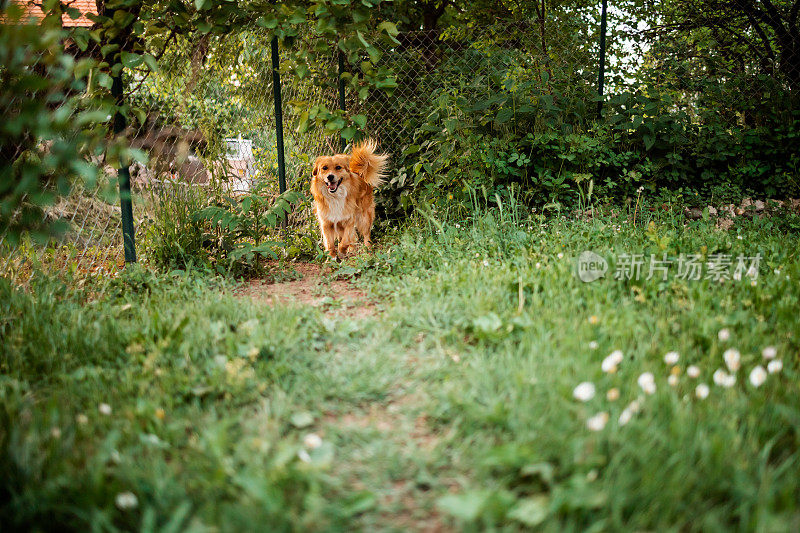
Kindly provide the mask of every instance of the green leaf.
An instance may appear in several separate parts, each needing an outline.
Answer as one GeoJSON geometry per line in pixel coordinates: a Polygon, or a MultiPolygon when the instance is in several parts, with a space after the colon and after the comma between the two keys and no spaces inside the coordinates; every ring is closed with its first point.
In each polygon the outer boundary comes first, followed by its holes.
{"type": "Polygon", "coordinates": [[[356,34],[358,39],[365,49],[367,49],[371,48],[371,47],[370,43],[366,40],[364,36],[360,30],[357,30],[356,34]]]}
{"type": "Polygon", "coordinates": [[[257,21],[257,25],[269,29],[275,29],[278,25],[278,21],[277,17],[273,14],[269,14],[261,17],[257,21]]]}
{"type": "Polygon", "coordinates": [[[294,427],[302,429],[311,425],[314,423],[314,418],[312,414],[306,411],[293,414],[290,419],[290,422],[294,427]]]}
{"type": "Polygon", "coordinates": [[[500,317],[495,312],[491,312],[483,316],[474,319],[473,324],[475,329],[484,333],[490,333],[499,330],[503,323],[500,317]]]}
{"type": "Polygon", "coordinates": [[[199,10],[203,10],[208,9],[211,5],[212,4],[211,0],[194,0],[194,4],[196,9],[199,10]]]}
{"type": "Polygon", "coordinates": [[[360,127],[358,128],[364,129],[366,125],[367,121],[367,117],[364,115],[360,114],[356,114],[351,117],[352,121],[360,127]]]}
{"type": "Polygon", "coordinates": [[[158,64],[156,58],[150,54],[146,53],[142,55],[145,63],[151,71],[155,72],[158,71],[158,64]]]}
{"type": "Polygon", "coordinates": [[[442,497],[437,501],[437,507],[442,511],[450,515],[466,522],[471,522],[479,517],[489,497],[489,493],[485,491],[471,491],[461,494],[453,494],[442,497]]]}
{"type": "Polygon", "coordinates": [[[507,122],[513,118],[514,114],[513,110],[509,108],[501,108],[498,112],[494,120],[499,124],[503,124],[507,122]]]}
{"type": "Polygon", "coordinates": [[[389,35],[393,37],[399,36],[399,31],[396,25],[393,22],[385,21],[379,24],[376,28],[379,31],[385,31],[389,35]]]}
{"type": "Polygon", "coordinates": [[[357,132],[356,128],[351,127],[347,127],[341,130],[341,135],[345,140],[349,141],[354,137],[357,132]]]}
{"type": "Polygon", "coordinates": [[[143,57],[141,55],[123,51],[120,55],[120,60],[123,65],[127,68],[132,69],[137,67],[141,65],[143,61],[143,57]]]}
{"type": "Polygon", "coordinates": [[[539,495],[521,500],[509,511],[508,517],[518,521],[530,527],[534,527],[545,521],[549,514],[549,510],[550,502],[548,497],[544,495],[539,495]]]}

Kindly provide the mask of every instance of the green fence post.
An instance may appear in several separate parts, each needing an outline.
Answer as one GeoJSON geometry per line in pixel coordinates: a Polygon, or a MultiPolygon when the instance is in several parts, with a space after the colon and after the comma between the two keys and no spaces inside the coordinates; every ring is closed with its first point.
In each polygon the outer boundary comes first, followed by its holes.
{"type": "MultiPolygon", "coordinates": [[[[345,91],[343,76],[345,70],[345,60],[344,53],[340,50],[338,50],[338,97],[339,109],[346,112],[345,91]]],[[[341,152],[345,151],[347,143],[346,139],[342,136],[340,138],[341,152]]]]}
{"type": "MultiPolygon", "coordinates": [[[[129,167],[120,162],[118,170],[118,179],[120,195],[124,255],[126,264],[137,262],[135,247],[135,236],[132,209],[132,203],[129,167]]],[[[114,116],[113,129],[115,135],[120,135],[126,128],[126,118],[119,109],[124,103],[122,71],[112,79],[112,94],[115,99],[118,110],[114,116]]]]}
{"type": "Polygon", "coordinates": [[[276,35],[271,42],[271,56],[273,76],[273,85],[275,116],[275,121],[277,148],[279,187],[279,191],[282,195],[286,190],[286,176],[284,154],[283,123],[281,90],[278,40],[276,35]]]}
{"type": "Polygon", "coordinates": [[[602,115],[604,84],[606,53],[606,39],[607,17],[607,0],[602,0],[600,31],[600,58],[598,80],[598,94],[599,98],[597,106],[597,112],[598,120],[602,115]]]}

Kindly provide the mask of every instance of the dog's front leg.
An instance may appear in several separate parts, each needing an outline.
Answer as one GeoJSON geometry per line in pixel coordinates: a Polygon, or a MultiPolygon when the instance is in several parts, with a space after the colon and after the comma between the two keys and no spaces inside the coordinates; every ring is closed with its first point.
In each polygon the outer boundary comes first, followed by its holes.
{"type": "Polygon", "coordinates": [[[332,258],[336,258],[334,224],[326,221],[323,221],[321,225],[323,237],[323,243],[326,250],[332,258]]]}
{"type": "Polygon", "coordinates": [[[352,224],[352,222],[348,222],[343,225],[341,231],[341,236],[339,244],[339,258],[342,259],[348,255],[351,246],[355,241],[355,228],[352,224]]]}

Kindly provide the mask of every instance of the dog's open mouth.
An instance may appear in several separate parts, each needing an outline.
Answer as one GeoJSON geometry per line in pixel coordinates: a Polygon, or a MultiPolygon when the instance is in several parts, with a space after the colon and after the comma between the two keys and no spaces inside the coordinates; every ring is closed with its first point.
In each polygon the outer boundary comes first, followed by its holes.
{"type": "Polygon", "coordinates": [[[343,180],[343,177],[336,182],[330,182],[326,183],[327,188],[330,193],[335,193],[338,189],[343,180]]]}

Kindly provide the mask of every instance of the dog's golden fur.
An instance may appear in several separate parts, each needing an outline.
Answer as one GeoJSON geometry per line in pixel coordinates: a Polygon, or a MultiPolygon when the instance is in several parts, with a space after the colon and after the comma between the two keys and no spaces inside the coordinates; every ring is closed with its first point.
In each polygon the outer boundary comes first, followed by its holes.
{"type": "Polygon", "coordinates": [[[373,189],[383,182],[383,172],[389,155],[376,153],[376,141],[369,139],[356,146],[350,155],[340,154],[319,157],[315,160],[312,171],[311,192],[314,198],[315,213],[319,223],[324,246],[331,257],[341,258],[347,255],[351,246],[357,241],[356,230],[362,235],[366,247],[371,246],[370,235],[375,216],[373,189]],[[338,238],[339,243],[337,252],[335,242],[338,238]]]}

